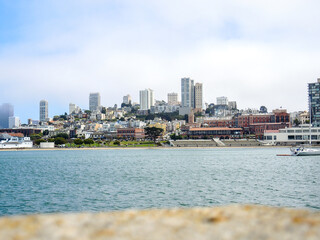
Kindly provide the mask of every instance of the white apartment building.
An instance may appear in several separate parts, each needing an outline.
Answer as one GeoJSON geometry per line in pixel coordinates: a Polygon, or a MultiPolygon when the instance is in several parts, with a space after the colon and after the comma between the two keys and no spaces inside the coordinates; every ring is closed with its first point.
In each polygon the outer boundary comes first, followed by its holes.
{"type": "Polygon", "coordinates": [[[155,105],[154,95],[154,91],[150,89],[146,89],[144,90],[140,90],[140,110],[148,110],[153,106],[155,105]]]}
{"type": "Polygon", "coordinates": [[[224,96],[220,97],[218,97],[216,98],[217,104],[218,105],[228,105],[228,98],[224,96]]]}

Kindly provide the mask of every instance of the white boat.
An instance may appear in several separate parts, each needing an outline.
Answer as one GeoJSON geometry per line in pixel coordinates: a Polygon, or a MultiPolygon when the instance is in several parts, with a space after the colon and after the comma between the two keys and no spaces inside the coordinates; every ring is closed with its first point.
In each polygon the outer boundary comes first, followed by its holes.
{"type": "Polygon", "coordinates": [[[291,148],[292,155],[297,156],[311,156],[320,155],[320,149],[314,148],[310,148],[302,146],[299,147],[291,148]]]}

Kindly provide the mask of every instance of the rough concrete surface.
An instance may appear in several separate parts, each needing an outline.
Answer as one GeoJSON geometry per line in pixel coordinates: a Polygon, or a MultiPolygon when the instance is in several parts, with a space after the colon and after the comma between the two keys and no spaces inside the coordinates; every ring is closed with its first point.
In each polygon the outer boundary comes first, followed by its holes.
{"type": "Polygon", "coordinates": [[[7,240],[41,239],[52,240],[61,239],[65,240],[74,239],[80,240],[95,239],[128,239],[132,240],[145,239],[159,240],[168,239],[200,240],[205,239],[215,239],[219,240],[236,239],[279,239],[283,240],[306,239],[320,239],[320,212],[313,212],[304,210],[281,208],[263,206],[241,205],[233,205],[228,206],[209,208],[175,209],[165,210],[131,210],[119,212],[95,213],[61,214],[38,215],[5,217],[0,218],[0,240],[7,240]]]}

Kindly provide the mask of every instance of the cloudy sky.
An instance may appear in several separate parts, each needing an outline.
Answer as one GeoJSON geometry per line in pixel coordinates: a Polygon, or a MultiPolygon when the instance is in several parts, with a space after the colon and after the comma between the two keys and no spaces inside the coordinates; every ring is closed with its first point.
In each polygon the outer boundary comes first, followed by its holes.
{"type": "Polygon", "coordinates": [[[216,103],[216,97],[226,96],[231,100],[236,100],[239,108],[258,108],[264,104],[269,111],[282,106],[290,111],[307,110],[307,83],[316,81],[320,76],[320,0],[271,0],[267,1],[247,0],[199,0],[195,1],[189,0],[79,0],[75,1],[61,0],[0,0],[0,103],[9,102],[15,106],[15,115],[20,117],[24,123],[27,118],[39,119],[39,100],[44,99],[49,100],[49,117],[67,112],[69,102],[75,103],[83,108],[88,108],[88,97],[90,92],[100,92],[103,106],[111,106],[120,104],[124,95],[130,94],[134,101],[138,101],[139,90],[149,88],[154,89],[156,99],[166,100],[167,92],[178,92],[180,97],[180,78],[189,77],[204,84],[204,101],[208,103],[216,103]]]}

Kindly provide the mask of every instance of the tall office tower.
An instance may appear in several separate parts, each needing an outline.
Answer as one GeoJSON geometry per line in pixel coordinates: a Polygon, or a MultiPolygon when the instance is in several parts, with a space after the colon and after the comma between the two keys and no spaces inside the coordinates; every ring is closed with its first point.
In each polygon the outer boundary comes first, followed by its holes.
{"type": "Polygon", "coordinates": [[[217,105],[228,105],[228,98],[223,96],[221,97],[217,97],[217,105]]]}
{"type": "Polygon", "coordinates": [[[146,89],[144,90],[140,90],[140,110],[149,110],[153,105],[154,107],[154,91],[150,89],[146,89]]]}
{"type": "Polygon", "coordinates": [[[100,104],[100,94],[98,93],[90,93],[89,98],[89,109],[90,111],[99,110],[100,104]]]}
{"type": "Polygon", "coordinates": [[[41,100],[40,103],[39,111],[40,115],[39,113],[40,117],[39,120],[42,122],[46,121],[48,118],[48,102],[45,100],[41,100]]]}
{"type": "Polygon", "coordinates": [[[20,119],[19,117],[11,116],[13,117],[9,117],[9,128],[21,127],[20,126],[20,119]]]}
{"type": "Polygon", "coordinates": [[[202,110],[203,106],[203,92],[202,87],[203,87],[202,83],[196,83],[194,87],[194,107],[195,109],[202,110]]]}
{"type": "Polygon", "coordinates": [[[181,78],[181,101],[182,107],[188,107],[193,108],[194,106],[194,80],[192,80],[189,78],[181,78]]]}
{"type": "Polygon", "coordinates": [[[14,109],[13,105],[12,105],[8,103],[3,103],[5,104],[0,105],[0,128],[9,128],[9,117],[12,117],[14,114],[14,109]]]}
{"type": "Polygon", "coordinates": [[[313,125],[314,126],[320,127],[320,77],[319,79],[318,77],[317,82],[308,84],[309,102],[309,109],[311,112],[311,122],[313,125]]]}
{"type": "Polygon", "coordinates": [[[168,93],[168,105],[178,105],[178,94],[176,93],[168,93]]]}

